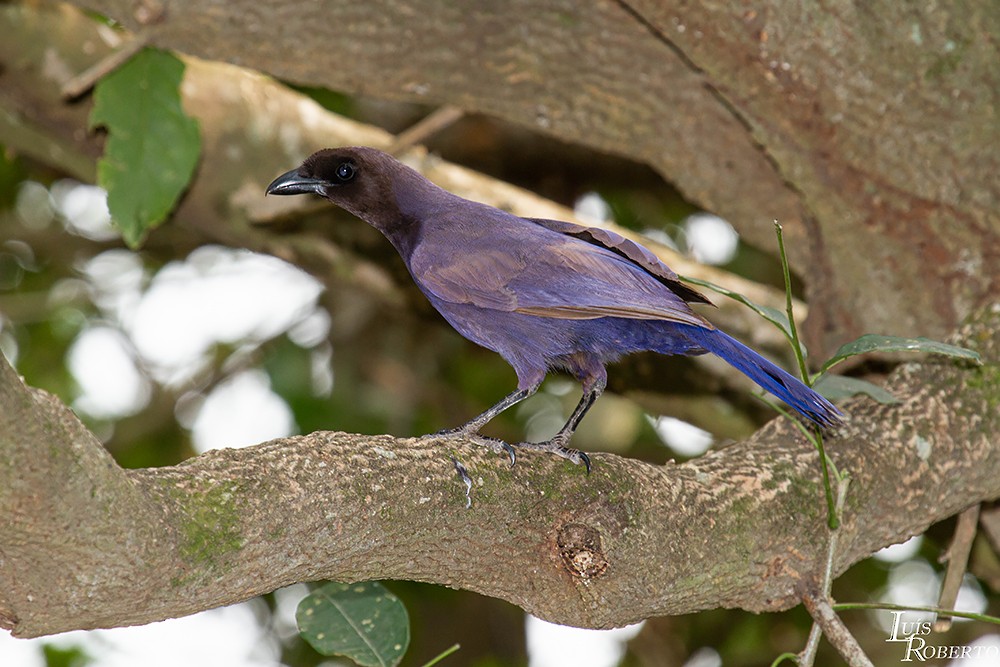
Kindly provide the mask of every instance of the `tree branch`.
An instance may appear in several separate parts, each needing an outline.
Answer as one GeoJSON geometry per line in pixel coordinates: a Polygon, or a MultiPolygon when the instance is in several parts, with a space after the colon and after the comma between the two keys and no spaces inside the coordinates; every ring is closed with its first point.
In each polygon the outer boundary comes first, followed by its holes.
{"type": "Polygon", "coordinates": [[[845,660],[850,667],[873,667],[872,663],[856,640],[843,622],[831,607],[828,597],[817,590],[806,594],[803,598],[804,605],[814,620],[822,629],[824,634],[845,660]]]}
{"type": "MultiPolygon", "coordinates": [[[[411,579],[466,589],[505,599],[545,619],[581,627],[611,627],[651,616],[727,606],[767,612],[797,605],[802,581],[821,581],[827,558],[823,502],[815,452],[789,421],[775,420],[750,439],[681,465],[655,466],[610,455],[595,455],[593,475],[554,457],[525,452],[512,470],[502,458],[480,448],[448,442],[324,432],[278,440],[244,449],[213,451],[173,467],[133,470],[119,469],[95,438],[55,398],[24,386],[5,362],[0,373],[0,624],[20,636],[148,622],[234,602],[301,580],[411,579]],[[474,482],[471,509],[450,456],[463,461],[474,482]]],[[[1000,410],[1000,305],[981,311],[957,339],[981,352],[986,364],[975,369],[933,359],[901,366],[888,386],[904,401],[895,407],[857,400],[848,406],[849,423],[827,446],[838,467],[853,477],[832,567],[835,574],[887,544],[899,542],[975,502],[1000,497],[1000,410]]]]}

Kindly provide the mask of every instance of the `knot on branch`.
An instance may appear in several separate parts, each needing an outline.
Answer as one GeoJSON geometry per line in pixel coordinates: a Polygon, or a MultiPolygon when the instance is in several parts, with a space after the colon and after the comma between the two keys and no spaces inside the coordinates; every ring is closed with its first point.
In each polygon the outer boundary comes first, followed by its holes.
{"type": "Polygon", "coordinates": [[[561,527],[557,536],[557,543],[560,557],[566,569],[571,575],[585,579],[600,577],[608,568],[608,561],[603,551],[599,532],[592,527],[579,523],[568,523],[561,527]]]}

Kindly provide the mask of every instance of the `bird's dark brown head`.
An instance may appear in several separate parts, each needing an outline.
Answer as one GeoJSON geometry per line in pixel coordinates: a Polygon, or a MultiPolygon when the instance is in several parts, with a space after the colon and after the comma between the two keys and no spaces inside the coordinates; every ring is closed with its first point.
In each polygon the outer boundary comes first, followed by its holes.
{"type": "Polygon", "coordinates": [[[393,185],[400,173],[409,170],[389,155],[375,149],[364,147],[350,147],[320,150],[305,160],[301,166],[278,177],[267,187],[266,194],[275,195],[317,194],[374,225],[378,227],[382,217],[393,214],[396,207],[393,185]]]}

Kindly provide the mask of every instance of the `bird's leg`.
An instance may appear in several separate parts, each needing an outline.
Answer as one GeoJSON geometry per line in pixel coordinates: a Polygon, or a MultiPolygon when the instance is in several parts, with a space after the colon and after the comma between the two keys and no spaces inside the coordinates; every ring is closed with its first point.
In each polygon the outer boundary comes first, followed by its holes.
{"type": "Polygon", "coordinates": [[[438,432],[438,435],[463,434],[475,434],[489,422],[502,412],[535,393],[538,385],[527,388],[516,390],[482,413],[467,422],[463,426],[438,432]]]}
{"type": "Polygon", "coordinates": [[[512,467],[517,459],[514,449],[510,444],[498,439],[481,436],[478,431],[495,417],[510,407],[535,393],[540,383],[524,388],[519,388],[479,415],[475,417],[462,426],[437,432],[431,437],[444,438],[460,438],[467,439],[491,449],[496,452],[504,452],[508,455],[512,467]]]}
{"type": "Polygon", "coordinates": [[[591,463],[587,454],[581,451],[567,447],[570,440],[577,427],[587,412],[602,393],[606,385],[606,377],[602,375],[585,384],[583,394],[578,404],[564,426],[550,440],[537,443],[520,443],[516,446],[554,453],[577,464],[583,463],[586,468],[588,475],[591,469],[591,463]]]}

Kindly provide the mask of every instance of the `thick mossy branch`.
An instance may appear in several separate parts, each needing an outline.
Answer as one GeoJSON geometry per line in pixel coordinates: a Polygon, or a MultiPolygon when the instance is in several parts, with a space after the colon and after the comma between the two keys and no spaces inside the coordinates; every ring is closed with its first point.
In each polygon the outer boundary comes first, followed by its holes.
{"type": "MultiPolygon", "coordinates": [[[[51,397],[24,386],[5,362],[0,369],[0,550],[0,623],[22,637],[76,629],[143,623],[231,603],[301,580],[408,579],[442,584],[504,598],[537,615],[561,623],[592,627],[613,627],[648,617],[722,606],[759,611],[785,609],[798,603],[797,590],[824,570],[826,537],[816,452],[791,423],[777,419],[751,438],[681,465],[655,466],[611,455],[595,455],[592,475],[558,458],[525,452],[512,470],[500,456],[463,443],[321,432],[240,449],[214,451],[169,468],[120,470],[68,410],[51,397]],[[470,509],[450,456],[462,459],[474,482],[470,509]]],[[[860,401],[848,405],[849,423],[829,443],[829,455],[853,478],[832,569],[837,573],[883,546],[900,541],[975,502],[1000,497],[1000,416],[996,408],[1000,391],[1000,305],[979,312],[958,338],[984,356],[982,368],[927,357],[899,368],[889,386],[903,401],[895,407],[860,401]]]]}

